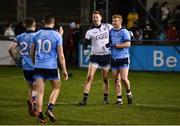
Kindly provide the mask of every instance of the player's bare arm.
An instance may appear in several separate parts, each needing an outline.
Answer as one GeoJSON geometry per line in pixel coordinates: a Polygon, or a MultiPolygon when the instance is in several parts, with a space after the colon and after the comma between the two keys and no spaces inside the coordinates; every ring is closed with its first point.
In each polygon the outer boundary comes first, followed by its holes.
{"type": "Polygon", "coordinates": [[[131,43],[131,42],[128,41],[120,44],[116,44],[115,47],[118,48],[126,48],[130,47],[131,43]]]}
{"type": "Polygon", "coordinates": [[[16,55],[15,57],[16,52],[13,50],[17,49],[17,43],[15,42],[13,42],[10,46],[8,50],[9,53],[13,60],[16,61],[16,55]]]}
{"type": "Polygon", "coordinates": [[[63,51],[63,47],[62,46],[58,46],[58,55],[59,61],[61,65],[61,67],[63,71],[64,80],[67,80],[68,78],[68,74],[66,68],[66,64],[63,51]]]}

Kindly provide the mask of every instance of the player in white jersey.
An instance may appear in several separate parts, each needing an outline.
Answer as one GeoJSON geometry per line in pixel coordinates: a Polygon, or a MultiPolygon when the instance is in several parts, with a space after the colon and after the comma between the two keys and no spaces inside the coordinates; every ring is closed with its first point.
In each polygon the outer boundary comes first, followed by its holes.
{"type": "Polygon", "coordinates": [[[60,91],[60,78],[58,68],[58,61],[57,63],[58,59],[60,63],[62,68],[64,79],[66,80],[68,79],[68,75],[67,73],[65,60],[63,51],[63,47],[62,38],[61,34],[56,31],[53,29],[55,22],[55,18],[51,15],[46,15],[44,18],[44,28],[38,31],[34,37],[33,40],[32,51],[32,55],[35,62],[34,68],[35,68],[34,72],[34,76],[36,80],[37,88],[37,105],[38,117],[39,121],[43,123],[46,122],[45,118],[42,112],[43,111],[42,106],[43,108],[43,99],[45,84],[45,80],[49,80],[52,86],[52,90],[51,94],[49,98],[49,101],[47,109],[45,113],[53,123],[57,120],[56,119],[52,112],[54,104],[55,104],[60,91]]]}
{"type": "Polygon", "coordinates": [[[110,43],[105,46],[110,47],[111,47],[111,67],[114,79],[116,91],[117,99],[116,105],[120,105],[123,103],[122,100],[122,91],[121,80],[124,84],[126,89],[127,94],[127,98],[128,104],[132,104],[132,95],[130,87],[130,82],[128,78],[129,66],[129,48],[131,44],[131,36],[128,30],[124,28],[121,26],[122,22],[122,16],[120,15],[113,15],[112,17],[112,21],[113,27],[110,32],[110,43]]]}
{"type": "Polygon", "coordinates": [[[85,43],[90,43],[92,44],[91,53],[89,64],[88,72],[86,80],[84,84],[84,93],[83,98],[79,103],[80,106],[85,106],[87,102],[88,96],[96,70],[100,67],[102,71],[102,76],[104,87],[104,97],[103,102],[106,104],[108,104],[109,83],[108,78],[108,74],[110,67],[110,53],[109,49],[105,46],[108,42],[109,44],[109,31],[110,31],[112,27],[110,24],[104,23],[104,24],[100,21],[102,21],[102,16],[100,12],[99,11],[95,11],[92,13],[92,17],[93,25],[86,33],[85,38],[85,43]]]}
{"type": "Polygon", "coordinates": [[[36,106],[36,94],[35,81],[33,77],[34,68],[30,54],[30,50],[32,43],[32,39],[35,33],[36,23],[34,18],[32,17],[30,17],[25,20],[26,28],[27,28],[26,32],[23,33],[17,36],[16,35],[16,40],[10,45],[9,49],[9,53],[15,62],[17,61],[16,57],[16,53],[18,53],[13,51],[19,49],[20,53],[20,55],[22,58],[22,67],[24,75],[24,77],[28,84],[28,99],[27,103],[28,105],[29,113],[31,116],[35,116],[36,106]]]}

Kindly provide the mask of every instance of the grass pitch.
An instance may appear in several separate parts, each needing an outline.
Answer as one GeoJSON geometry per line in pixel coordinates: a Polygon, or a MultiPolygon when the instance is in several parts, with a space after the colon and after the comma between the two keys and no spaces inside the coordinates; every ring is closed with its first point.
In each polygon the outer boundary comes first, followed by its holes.
{"type": "MultiPolygon", "coordinates": [[[[83,107],[77,106],[77,103],[82,99],[83,87],[83,82],[85,81],[87,70],[78,68],[72,68],[71,71],[74,75],[67,81],[62,81],[61,91],[54,109],[54,113],[58,119],[55,124],[74,125],[89,125],[93,124],[100,125],[114,125],[112,124],[122,125],[126,124],[131,125],[135,124],[144,125],[155,125],[153,124],[162,125],[172,125],[176,124],[180,125],[180,73],[159,73],[137,72],[130,72],[129,77],[131,84],[132,91],[134,98],[134,103],[131,105],[127,105],[125,92],[125,88],[123,86],[123,98],[124,104],[120,107],[116,106],[115,103],[116,99],[113,82],[111,72],[109,76],[110,80],[110,84],[109,105],[104,105],[102,102],[103,99],[101,73],[97,71],[90,93],[87,106],[83,107]]],[[[1,67],[0,70],[0,125],[10,125],[14,124],[19,125],[35,125],[39,124],[36,118],[28,115],[26,102],[27,98],[27,86],[23,78],[21,70],[15,67],[1,67]]],[[[46,109],[51,87],[49,83],[46,83],[46,87],[44,99],[44,110],[46,109]]],[[[49,121],[48,122],[49,126],[54,124],[49,121]]]]}

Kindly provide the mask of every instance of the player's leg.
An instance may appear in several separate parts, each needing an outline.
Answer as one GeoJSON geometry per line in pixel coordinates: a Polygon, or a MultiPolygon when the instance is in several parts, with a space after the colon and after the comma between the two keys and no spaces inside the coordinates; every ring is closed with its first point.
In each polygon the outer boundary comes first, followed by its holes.
{"type": "Polygon", "coordinates": [[[108,75],[110,67],[106,67],[105,69],[105,66],[102,70],[103,86],[104,97],[103,101],[105,104],[109,104],[108,100],[109,88],[109,84],[108,75]]]}
{"type": "Polygon", "coordinates": [[[128,78],[129,68],[128,67],[124,67],[120,69],[121,77],[121,79],[123,83],[125,86],[127,94],[127,98],[128,104],[132,104],[133,100],[132,98],[132,94],[130,86],[130,82],[128,78]]]}
{"type": "Polygon", "coordinates": [[[28,111],[31,116],[35,116],[36,108],[35,110],[36,104],[36,100],[37,92],[35,87],[34,82],[35,81],[33,77],[33,70],[23,70],[25,80],[26,80],[28,87],[28,98],[27,102],[28,106],[28,111]]]}
{"type": "Polygon", "coordinates": [[[121,74],[121,79],[123,83],[124,84],[127,91],[130,90],[130,82],[128,78],[128,70],[129,72],[128,68],[121,68],[120,72],[121,74]]]}
{"type": "Polygon", "coordinates": [[[54,121],[55,123],[56,119],[53,113],[52,114],[53,107],[56,101],[60,91],[60,81],[58,80],[50,80],[52,88],[52,91],[50,96],[49,99],[48,107],[46,113],[45,113],[53,123],[54,121]]]}
{"type": "Polygon", "coordinates": [[[51,93],[49,97],[49,100],[47,109],[45,113],[53,123],[54,121],[55,123],[56,119],[53,113],[52,114],[53,107],[56,101],[60,91],[60,75],[58,69],[45,69],[44,72],[45,72],[44,77],[46,80],[50,80],[51,85],[52,89],[51,93]]]}
{"type": "Polygon", "coordinates": [[[115,85],[115,89],[117,98],[116,104],[119,105],[123,104],[122,99],[122,88],[121,84],[120,71],[116,69],[112,69],[112,73],[115,85]]]}
{"type": "Polygon", "coordinates": [[[88,72],[86,80],[84,84],[84,93],[83,98],[79,103],[80,106],[82,106],[86,105],[89,93],[91,86],[94,76],[94,75],[96,71],[98,66],[95,66],[97,65],[93,63],[89,63],[88,72]]]}
{"type": "Polygon", "coordinates": [[[119,105],[123,104],[122,99],[122,91],[121,78],[119,68],[119,64],[116,58],[115,60],[113,59],[111,59],[111,65],[112,73],[114,81],[115,87],[116,97],[117,95],[117,100],[116,104],[119,105]]]}
{"type": "Polygon", "coordinates": [[[28,111],[31,116],[36,116],[36,102],[37,92],[34,86],[36,86],[30,82],[28,82],[28,98],[27,102],[28,106],[28,111]]]}
{"type": "Polygon", "coordinates": [[[35,80],[36,84],[37,92],[37,101],[36,99],[37,106],[38,118],[41,123],[45,123],[46,122],[42,111],[43,111],[43,102],[44,90],[45,86],[44,79],[42,78],[36,78],[36,82],[35,80]]]}
{"type": "Polygon", "coordinates": [[[52,88],[52,90],[51,94],[49,98],[49,103],[55,104],[56,101],[60,91],[60,80],[50,80],[52,88]]]}
{"type": "Polygon", "coordinates": [[[32,88],[31,83],[27,82],[28,86],[28,101],[27,99],[28,111],[30,116],[34,116],[33,110],[33,106],[32,97],[31,98],[32,94],[32,88]]]}
{"type": "Polygon", "coordinates": [[[34,81],[31,86],[32,86],[32,94],[31,94],[33,106],[33,111],[36,111],[37,106],[36,106],[37,92],[36,87],[36,83],[34,81]]]}

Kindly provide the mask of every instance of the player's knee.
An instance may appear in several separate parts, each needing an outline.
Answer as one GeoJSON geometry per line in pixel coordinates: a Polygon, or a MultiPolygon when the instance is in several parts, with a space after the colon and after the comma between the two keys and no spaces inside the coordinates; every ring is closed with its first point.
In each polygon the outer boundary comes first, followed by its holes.
{"type": "Polygon", "coordinates": [[[54,90],[60,90],[60,86],[58,85],[54,86],[51,88],[54,90]]]}
{"type": "Polygon", "coordinates": [[[117,78],[114,79],[115,85],[119,83],[121,81],[117,78]]]}
{"type": "Polygon", "coordinates": [[[93,76],[91,75],[89,75],[86,80],[86,82],[89,82],[93,80],[93,76]]]}
{"type": "Polygon", "coordinates": [[[57,95],[60,91],[60,88],[56,87],[55,86],[52,90],[52,92],[56,93],[57,95]]]}
{"type": "Polygon", "coordinates": [[[32,90],[37,91],[37,90],[36,86],[32,86],[32,90]]]}
{"type": "Polygon", "coordinates": [[[121,80],[125,83],[129,81],[127,77],[123,77],[122,75],[121,80]]]}
{"type": "Polygon", "coordinates": [[[104,78],[103,81],[105,84],[108,84],[108,79],[104,78]]]}
{"type": "Polygon", "coordinates": [[[116,84],[115,82],[115,87],[120,87],[120,84],[118,80],[116,84]]]}

